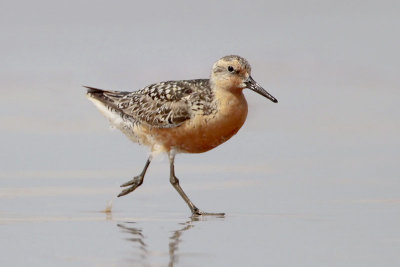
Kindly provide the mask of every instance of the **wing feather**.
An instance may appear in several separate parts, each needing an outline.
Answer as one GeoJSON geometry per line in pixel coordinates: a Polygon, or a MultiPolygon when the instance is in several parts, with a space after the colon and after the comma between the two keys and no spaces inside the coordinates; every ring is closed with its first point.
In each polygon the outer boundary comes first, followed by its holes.
{"type": "Polygon", "coordinates": [[[132,121],[146,124],[152,127],[161,128],[172,128],[177,127],[192,117],[192,112],[190,99],[194,94],[196,88],[203,87],[208,85],[208,80],[191,80],[189,81],[168,81],[150,85],[141,90],[133,92],[122,92],[97,89],[88,87],[88,94],[93,95],[103,103],[121,111],[125,116],[129,117],[132,121]]]}

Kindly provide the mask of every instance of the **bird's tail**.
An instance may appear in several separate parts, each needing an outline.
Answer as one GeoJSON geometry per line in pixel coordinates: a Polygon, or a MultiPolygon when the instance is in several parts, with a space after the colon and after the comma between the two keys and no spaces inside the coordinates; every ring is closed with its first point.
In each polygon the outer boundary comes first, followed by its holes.
{"type": "Polygon", "coordinates": [[[106,105],[111,106],[115,108],[117,108],[118,103],[120,99],[124,96],[130,92],[124,92],[107,90],[95,88],[94,87],[84,86],[87,90],[87,95],[89,99],[94,99],[99,101],[106,105]]]}
{"type": "Polygon", "coordinates": [[[126,116],[119,106],[120,101],[122,100],[125,95],[129,94],[129,92],[123,92],[106,90],[85,86],[84,86],[87,90],[87,96],[89,100],[93,103],[106,118],[108,118],[112,125],[120,129],[122,129],[126,124],[124,120],[126,116]]]}

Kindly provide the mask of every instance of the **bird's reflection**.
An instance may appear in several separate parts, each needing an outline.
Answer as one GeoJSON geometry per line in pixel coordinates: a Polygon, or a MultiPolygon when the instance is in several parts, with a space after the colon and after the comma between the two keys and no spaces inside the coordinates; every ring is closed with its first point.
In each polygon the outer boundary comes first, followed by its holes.
{"type": "MultiPolygon", "coordinates": [[[[195,227],[195,222],[200,221],[206,221],[212,218],[223,219],[225,216],[201,217],[197,216],[193,216],[184,222],[178,224],[180,227],[176,230],[172,231],[172,234],[169,238],[168,253],[169,251],[169,262],[168,266],[172,267],[178,262],[179,258],[179,246],[182,240],[181,239],[184,232],[195,227]]],[[[129,233],[130,237],[125,239],[134,243],[138,246],[140,251],[139,256],[140,260],[144,263],[149,260],[148,258],[151,253],[149,253],[148,246],[145,241],[145,237],[141,228],[137,226],[135,222],[127,222],[116,224],[124,233],[129,233]]]]}
{"type": "Polygon", "coordinates": [[[139,247],[139,257],[142,261],[146,260],[148,254],[146,242],[145,244],[144,240],[144,236],[142,233],[142,229],[135,227],[135,222],[128,222],[124,223],[117,224],[117,226],[125,233],[129,233],[129,238],[126,238],[126,240],[132,242],[139,247]]]}
{"type": "Polygon", "coordinates": [[[190,217],[190,220],[187,221],[183,223],[180,223],[181,227],[177,230],[175,230],[170,238],[169,245],[169,254],[170,258],[168,267],[173,267],[174,263],[178,262],[178,257],[177,253],[179,248],[179,244],[181,241],[181,237],[183,233],[184,232],[194,227],[193,221],[199,221],[199,217],[197,216],[195,217],[190,217]]]}

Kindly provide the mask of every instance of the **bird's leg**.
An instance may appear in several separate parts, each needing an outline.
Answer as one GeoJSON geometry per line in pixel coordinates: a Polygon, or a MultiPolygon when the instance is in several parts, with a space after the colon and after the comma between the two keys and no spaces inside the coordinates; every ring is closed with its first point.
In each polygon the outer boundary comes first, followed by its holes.
{"type": "Polygon", "coordinates": [[[223,213],[212,213],[204,212],[198,209],[188,197],[180,186],[178,178],[175,176],[174,165],[175,154],[171,152],[169,152],[170,166],[170,182],[187,204],[189,207],[191,211],[193,216],[204,215],[213,215],[222,216],[225,214],[223,213]]]}
{"type": "Polygon", "coordinates": [[[121,191],[121,193],[117,196],[120,197],[126,195],[132,192],[133,191],[143,183],[144,177],[148,167],[150,165],[151,159],[151,155],[147,160],[146,164],[145,164],[144,168],[141,173],[137,176],[136,176],[131,180],[121,185],[121,187],[125,187],[129,186],[129,187],[121,191]]]}

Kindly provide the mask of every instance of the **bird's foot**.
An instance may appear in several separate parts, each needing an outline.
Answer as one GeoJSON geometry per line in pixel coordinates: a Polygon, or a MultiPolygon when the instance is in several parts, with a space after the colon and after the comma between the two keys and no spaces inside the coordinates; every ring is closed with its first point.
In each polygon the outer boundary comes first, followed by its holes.
{"type": "Polygon", "coordinates": [[[143,183],[143,178],[145,178],[141,175],[134,177],[133,179],[121,185],[120,187],[125,187],[129,186],[129,187],[121,191],[121,193],[117,196],[120,197],[126,195],[132,192],[133,191],[143,183]]]}
{"type": "Polygon", "coordinates": [[[192,210],[192,216],[223,216],[226,214],[224,213],[215,213],[205,212],[200,210],[196,208],[197,209],[192,210]]]}

